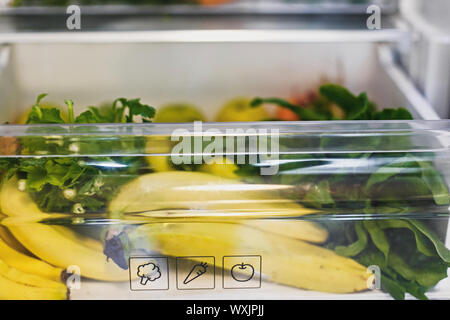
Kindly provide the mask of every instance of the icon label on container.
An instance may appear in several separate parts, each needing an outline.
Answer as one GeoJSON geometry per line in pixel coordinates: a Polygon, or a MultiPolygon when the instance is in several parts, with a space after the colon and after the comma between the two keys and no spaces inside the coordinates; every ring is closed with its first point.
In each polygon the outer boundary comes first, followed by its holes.
{"type": "Polygon", "coordinates": [[[242,263],[234,265],[231,269],[231,275],[234,280],[240,282],[245,282],[250,281],[253,277],[255,273],[255,269],[254,269],[253,265],[246,263],[242,263]]]}
{"type": "Polygon", "coordinates": [[[262,257],[257,255],[250,255],[246,256],[223,256],[223,288],[228,289],[261,288],[262,257]]]}
{"type": "Polygon", "coordinates": [[[176,265],[177,289],[182,290],[207,289],[215,289],[215,258],[212,256],[191,256],[189,257],[176,257],[176,265]]]}
{"type": "Polygon", "coordinates": [[[133,291],[160,290],[169,290],[168,257],[139,257],[130,257],[129,261],[130,283],[130,289],[133,291]]]}

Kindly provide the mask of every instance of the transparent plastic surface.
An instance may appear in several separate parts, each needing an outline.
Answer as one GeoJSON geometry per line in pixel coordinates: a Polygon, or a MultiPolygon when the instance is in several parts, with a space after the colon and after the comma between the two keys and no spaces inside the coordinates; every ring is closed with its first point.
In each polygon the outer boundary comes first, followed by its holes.
{"type": "MultiPolygon", "coordinates": [[[[3,5],[14,9],[10,13],[44,14],[53,13],[61,13],[57,8],[74,4],[83,6],[88,11],[85,13],[104,14],[118,14],[137,13],[144,8],[145,12],[140,13],[161,13],[184,14],[198,13],[205,14],[226,13],[283,14],[333,14],[337,13],[350,14],[360,14],[365,13],[367,6],[373,4],[381,6],[385,13],[394,13],[397,8],[397,1],[377,0],[261,0],[257,1],[247,0],[144,0],[137,1],[133,0],[115,0],[111,1],[93,0],[87,0],[71,1],[65,0],[43,1],[28,0],[14,1],[8,1],[3,5]]],[[[2,4],[0,1],[0,9],[2,4]]]]}
{"type": "Polygon", "coordinates": [[[22,271],[37,263],[36,269],[56,275],[63,270],[71,298],[225,298],[229,297],[286,298],[397,298],[409,297],[450,298],[450,288],[447,284],[447,269],[450,258],[446,243],[449,204],[448,181],[450,174],[449,121],[333,121],[329,122],[277,122],[107,125],[5,125],[0,127],[0,161],[4,178],[0,194],[3,230],[12,245],[35,256],[31,262],[21,256],[8,256],[0,244],[0,258],[22,271]]]}

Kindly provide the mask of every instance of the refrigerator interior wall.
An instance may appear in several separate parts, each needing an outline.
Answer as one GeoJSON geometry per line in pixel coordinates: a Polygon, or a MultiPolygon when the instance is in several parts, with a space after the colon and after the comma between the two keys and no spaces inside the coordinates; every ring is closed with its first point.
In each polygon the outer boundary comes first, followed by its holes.
{"type": "Polygon", "coordinates": [[[405,53],[403,60],[411,76],[417,85],[442,118],[448,118],[450,114],[450,38],[449,34],[450,28],[447,15],[450,9],[450,3],[447,1],[435,0],[431,6],[429,1],[415,0],[401,2],[401,10],[402,16],[408,24],[411,32],[415,33],[416,38],[411,47],[405,53]]]}
{"type": "Polygon", "coordinates": [[[10,54],[0,78],[5,94],[0,95],[2,106],[1,121],[11,121],[11,117],[17,117],[31,105],[40,93],[50,93],[46,101],[62,104],[64,99],[74,99],[77,112],[83,107],[113,100],[118,97],[139,97],[146,103],[156,107],[173,102],[185,102],[194,103],[204,112],[211,122],[223,104],[234,97],[275,96],[286,97],[315,88],[322,82],[341,82],[356,93],[366,91],[371,99],[381,108],[405,106],[410,109],[416,118],[424,118],[419,112],[430,112],[425,118],[434,119],[434,113],[428,105],[417,107],[415,99],[402,92],[386,70],[386,66],[381,64],[377,45],[370,43],[179,43],[149,43],[145,44],[15,44],[3,50],[10,54]]]}
{"type": "Polygon", "coordinates": [[[17,87],[15,83],[15,77],[13,73],[12,64],[10,63],[11,55],[10,57],[11,51],[9,46],[0,46],[0,102],[2,115],[2,119],[6,119],[1,122],[12,121],[17,111],[16,110],[17,102],[13,100],[15,100],[18,95],[17,92],[17,87]]]}

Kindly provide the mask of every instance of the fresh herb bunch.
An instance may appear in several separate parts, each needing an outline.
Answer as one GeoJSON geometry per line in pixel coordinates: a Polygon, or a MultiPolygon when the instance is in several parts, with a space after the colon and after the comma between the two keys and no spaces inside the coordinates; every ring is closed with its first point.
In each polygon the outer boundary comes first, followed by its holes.
{"type": "MultiPolygon", "coordinates": [[[[118,187],[140,174],[145,166],[143,157],[109,156],[86,157],[82,154],[107,154],[115,151],[126,150],[134,150],[139,153],[143,152],[146,142],[145,137],[134,137],[130,140],[111,137],[95,139],[95,132],[89,140],[80,139],[73,135],[66,137],[63,133],[85,133],[93,128],[85,127],[72,127],[50,126],[45,128],[39,127],[28,128],[30,133],[51,133],[51,136],[32,135],[19,138],[17,153],[23,155],[43,155],[39,157],[22,157],[1,160],[0,164],[7,179],[15,175],[19,180],[19,186],[27,191],[41,209],[46,212],[71,212],[76,213],[103,212],[109,201],[114,195],[118,187]],[[45,157],[52,154],[69,155],[71,157],[45,157]]],[[[131,123],[139,119],[144,122],[150,122],[155,113],[154,108],[141,103],[139,99],[131,99],[119,98],[110,105],[99,107],[91,107],[77,117],[74,116],[73,101],[65,100],[68,110],[68,122],[63,120],[58,108],[42,108],[39,103],[47,94],[41,94],[28,115],[27,124],[114,123],[131,123]]]]}
{"type": "MultiPolygon", "coordinates": [[[[447,277],[447,270],[450,265],[450,252],[432,230],[437,226],[431,216],[421,215],[421,212],[444,213],[446,218],[450,198],[447,186],[441,175],[433,166],[433,153],[412,154],[395,152],[412,144],[407,135],[397,135],[394,140],[390,137],[374,136],[346,139],[322,137],[317,139],[305,138],[280,140],[280,147],[291,147],[319,148],[324,153],[314,154],[281,154],[280,159],[279,174],[275,176],[259,176],[259,166],[241,165],[236,173],[248,181],[293,185],[295,192],[290,196],[306,206],[321,209],[331,215],[321,221],[330,233],[326,246],[341,255],[351,257],[365,266],[377,265],[381,268],[381,288],[397,299],[404,299],[407,292],[420,299],[426,299],[425,293],[439,281],[447,277]],[[327,153],[330,147],[348,149],[365,146],[372,150],[390,150],[394,152],[334,154],[327,153]],[[333,213],[340,217],[349,214],[352,218],[336,221],[331,218],[333,213]],[[392,220],[392,215],[399,216],[392,220]],[[418,219],[425,218],[425,222],[418,219]]],[[[265,103],[275,103],[294,112],[303,120],[335,120],[329,106],[335,104],[343,110],[346,116],[343,120],[408,120],[413,118],[405,108],[378,110],[365,93],[355,96],[346,89],[336,85],[325,85],[320,88],[319,103],[301,107],[277,98],[264,99],[256,98],[251,104],[255,106],[265,103]]]]}

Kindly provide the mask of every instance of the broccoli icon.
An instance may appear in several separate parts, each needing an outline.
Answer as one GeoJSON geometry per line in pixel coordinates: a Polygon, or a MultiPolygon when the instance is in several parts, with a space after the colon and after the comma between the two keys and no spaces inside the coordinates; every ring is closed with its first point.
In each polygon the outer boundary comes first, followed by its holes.
{"type": "Polygon", "coordinates": [[[137,273],[137,275],[141,278],[140,283],[142,285],[146,285],[148,281],[154,281],[160,278],[161,276],[160,268],[155,264],[151,262],[138,266],[137,273]]]}

